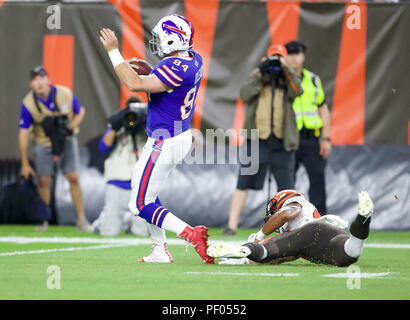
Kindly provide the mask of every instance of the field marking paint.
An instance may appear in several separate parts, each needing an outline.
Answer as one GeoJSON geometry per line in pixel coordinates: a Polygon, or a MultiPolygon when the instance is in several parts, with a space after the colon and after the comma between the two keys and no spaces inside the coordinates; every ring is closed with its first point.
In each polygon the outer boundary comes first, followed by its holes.
{"type": "Polygon", "coordinates": [[[113,244],[109,245],[101,245],[97,246],[81,247],[60,248],[52,249],[44,249],[34,250],[24,251],[4,252],[0,253],[0,256],[12,256],[16,255],[35,254],[47,253],[56,252],[70,251],[85,250],[92,250],[108,248],[126,246],[130,246],[130,244],[113,244]]]}
{"type": "MultiPolygon", "coordinates": [[[[27,237],[7,236],[5,237],[0,237],[0,243],[16,243],[20,244],[39,243],[53,243],[82,244],[86,243],[103,244],[117,244],[142,245],[151,244],[151,240],[148,238],[134,238],[130,239],[122,238],[108,238],[100,237],[102,238],[80,237],[27,237]]],[[[399,249],[410,249],[410,244],[379,243],[369,243],[364,245],[365,247],[372,248],[399,249]]],[[[208,240],[209,244],[220,243],[220,242],[233,244],[234,245],[241,245],[247,242],[246,240],[235,240],[231,241],[213,240],[208,240]]],[[[167,239],[167,243],[173,245],[184,245],[186,241],[179,239],[167,239]]]]}
{"type": "MultiPolygon", "coordinates": [[[[14,243],[21,244],[44,243],[78,244],[98,244],[97,246],[83,247],[58,248],[52,249],[45,249],[22,251],[4,252],[0,252],[0,256],[10,256],[28,254],[34,254],[69,251],[86,250],[94,250],[114,247],[127,246],[150,245],[152,241],[148,238],[135,238],[131,239],[119,238],[108,238],[100,237],[102,238],[79,237],[20,237],[11,236],[7,237],[0,237],[0,243],[14,243]]],[[[365,244],[365,247],[377,248],[400,249],[410,249],[410,244],[400,244],[378,243],[371,243],[369,244],[365,244]]],[[[214,240],[209,242],[209,244],[223,242],[237,245],[241,245],[247,241],[243,240],[227,241],[214,240]]],[[[185,245],[185,241],[180,239],[168,239],[167,241],[168,245],[185,245]]]]}
{"type": "Polygon", "coordinates": [[[78,244],[82,244],[91,243],[98,244],[132,244],[150,244],[151,240],[147,238],[145,239],[140,239],[108,238],[104,238],[70,237],[0,237],[0,242],[9,243],[25,244],[36,243],[55,243],[78,244]]]}
{"type": "Polygon", "coordinates": [[[373,248],[378,248],[395,249],[410,249],[410,244],[401,244],[383,243],[368,243],[370,244],[365,244],[364,247],[373,248]]]}
{"type": "Polygon", "coordinates": [[[342,278],[361,278],[380,279],[386,279],[382,277],[394,274],[399,274],[395,272],[374,273],[363,273],[359,272],[357,273],[338,273],[322,275],[323,277],[342,278]]]}
{"type": "Polygon", "coordinates": [[[185,274],[200,275],[220,275],[239,276],[261,276],[280,277],[295,277],[299,276],[299,273],[244,273],[224,272],[185,272],[185,274]]]}

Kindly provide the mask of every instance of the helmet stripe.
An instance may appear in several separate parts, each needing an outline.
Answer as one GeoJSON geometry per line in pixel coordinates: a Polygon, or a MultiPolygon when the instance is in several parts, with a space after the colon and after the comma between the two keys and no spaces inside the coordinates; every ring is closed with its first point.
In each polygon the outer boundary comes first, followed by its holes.
{"type": "Polygon", "coordinates": [[[186,22],[190,28],[191,29],[191,33],[189,43],[190,47],[191,46],[193,45],[193,41],[195,30],[191,22],[185,17],[181,15],[177,14],[174,15],[180,18],[186,22]]]}
{"type": "Polygon", "coordinates": [[[163,27],[164,27],[170,30],[174,31],[183,35],[186,35],[186,32],[183,31],[174,27],[164,24],[163,27]]]}
{"type": "Polygon", "coordinates": [[[284,198],[279,201],[277,206],[277,210],[279,210],[285,201],[295,196],[299,196],[298,195],[297,193],[292,193],[294,192],[290,193],[290,194],[285,196],[284,198]]]}

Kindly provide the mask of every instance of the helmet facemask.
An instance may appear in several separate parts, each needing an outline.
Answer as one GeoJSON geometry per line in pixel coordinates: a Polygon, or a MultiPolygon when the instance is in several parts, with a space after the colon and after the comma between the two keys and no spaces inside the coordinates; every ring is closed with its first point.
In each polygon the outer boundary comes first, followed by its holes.
{"type": "Polygon", "coordinates": [[[266,208],[266,212],[264,217],[263,215],[263,218],[265,222],[266,223],[270,218],[277,210],[276,205],[277,207],[277,200],[273,198],[267,205],[266,208]]]}
{"type": "Polygon", "coordinates": [[[160,52],[159,41],[159,37],[157,33],[153,31],[152,32],[152,38],[153,39],[149,40],[149,48],[151,53],[155,55],[156,54],[157,54],[161,57],[164,55],[160,52]]]}

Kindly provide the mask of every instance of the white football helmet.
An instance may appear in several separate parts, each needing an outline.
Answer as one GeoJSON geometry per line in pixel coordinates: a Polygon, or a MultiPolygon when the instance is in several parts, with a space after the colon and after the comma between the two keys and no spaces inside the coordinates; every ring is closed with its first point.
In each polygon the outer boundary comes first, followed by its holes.
{"type": "Polygon", "coordinates": [[[194,29],[190,21],[181,15],[174,14],[163,17],[152,30],[153,38],[149,42],[149,47],[152,54],[157,54],[162,57],[176,51],[185,51],[191,49],[193,46],[194,29]]]}

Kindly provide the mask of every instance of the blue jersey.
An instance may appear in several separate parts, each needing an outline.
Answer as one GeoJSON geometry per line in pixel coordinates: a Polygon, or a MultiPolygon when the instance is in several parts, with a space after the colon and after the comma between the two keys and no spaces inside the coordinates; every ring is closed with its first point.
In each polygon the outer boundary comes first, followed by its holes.
{"type": "Polygon", "coordinates": [[[195,102],[200,83],[203,73],[203,65],[201,56],[197,53],[193,51],[189,51],[189,56],[183,57],[166,57],[153,69],[152,73],[168,86],[172,88],[170,91],[157,93],[150,93],[149,98],[147,118],[147,133],[149,137],[158,136],[154,132],[156,129],[158,134],[165,129],[169,132],[169,136],[164,136],[164,138],[175,136],[189,129],[195,107],[195,102]]]}

